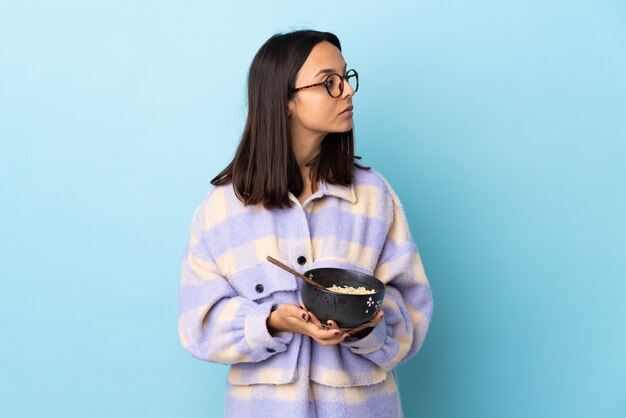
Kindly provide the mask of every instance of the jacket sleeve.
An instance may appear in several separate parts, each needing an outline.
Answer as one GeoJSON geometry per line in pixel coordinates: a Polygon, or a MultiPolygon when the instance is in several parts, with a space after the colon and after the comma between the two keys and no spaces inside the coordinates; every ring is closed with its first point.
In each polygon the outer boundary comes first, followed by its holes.
{"type": "Polygon", "coordinates": [[[416,246],[412,238],[402,206],[396,194],[387,183],[390,194],[390,226],[375,270],[373,275],[386,283],[385,297],[382,306],[385,315],[380,323],[366,336],[359,340],[343,342],[352,352],[368,359],[386,370],[390,370],[414,356],[421,347],[425,339],[432,314],[432,293],[416,246]]]}
{"type": "Polygon", "coordinates": [[[209,231],[203,230],[202,205],[194,212],[188,243],[184,253],[180,277],[178,327],[180,340],[185,350],[198,359],[226,364],[261,361],[286,350],[288,344],[293,337],[293,333],[281,333],[274,337],[269,334],[266,322],[272,308],[272,303],[257,303],[239,295],[221,274],[205,243],[210,237],[209,231]]]}

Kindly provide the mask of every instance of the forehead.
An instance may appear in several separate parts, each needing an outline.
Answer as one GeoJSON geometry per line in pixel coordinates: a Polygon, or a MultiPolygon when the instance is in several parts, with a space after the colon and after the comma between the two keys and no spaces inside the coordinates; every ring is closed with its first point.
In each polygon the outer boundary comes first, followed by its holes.
{"type": "Polygon", "coordinates": [[[340,50],[331,43],[326,41],[324,41],[319,43],[313,48],[299,72],[299,77],[305,77],[310,78],[316,75],[320,70],[329,68],[341,74],[344,70],[345,64],[346,64],[340,50]]]}

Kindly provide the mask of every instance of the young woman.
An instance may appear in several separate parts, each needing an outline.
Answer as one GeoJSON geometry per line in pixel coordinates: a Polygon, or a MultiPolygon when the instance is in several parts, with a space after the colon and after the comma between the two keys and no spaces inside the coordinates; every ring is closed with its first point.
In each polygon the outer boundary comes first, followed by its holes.
{"type": "Polygon", "coordinates": [[[432,312],[432,294],[416,247],[413,241],[401,203],[389,184],[378,172],[355,163],[352,114],[352,99],[359,86],[358,74],[345,63],[338,38],[331,33],[305,30],[272,36],[258,51],[249,70],[247,120],[239,147],[231,163],[213,179],[210,191],[195,212],[181,271],[179,333],[183,348],[199,359],[231,365],[228,377],[225,411],[227,417],[402,417],[395,368],[416,354],[425,339],[432,312]],[[300,272],[319,267],[347,268],[373,275],[386,283],[385,300],[373,320],[355,330],[341,331],[333,321],[323,325],[302,303],[299,292],[303,282],[266,261],[268,254],[300,272]]]}

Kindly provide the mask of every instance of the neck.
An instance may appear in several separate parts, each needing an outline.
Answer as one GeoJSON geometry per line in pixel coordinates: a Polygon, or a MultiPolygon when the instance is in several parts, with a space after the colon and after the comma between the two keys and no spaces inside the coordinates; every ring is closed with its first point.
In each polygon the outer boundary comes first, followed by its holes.
{"type": "Polygon", "coordinates": [[[308,135],[292,135],[292,139],[291,143],[292,149],[305,184],[309,183],[309,175],[310,167],[305,165],[319,154],[321,150],[321,144],[326,134],[315,134],[311,133],[308,135]]]}

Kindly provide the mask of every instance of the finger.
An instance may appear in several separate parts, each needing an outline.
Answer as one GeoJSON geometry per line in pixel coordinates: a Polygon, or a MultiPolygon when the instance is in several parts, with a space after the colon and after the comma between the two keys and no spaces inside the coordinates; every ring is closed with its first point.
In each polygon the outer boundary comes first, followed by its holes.
{"type": "Polygon", "coordinates": [[[323,345],[328,346],[337,345],[345,341],[345,340],[342,336],[341,338],[330,340],[323,340],[321,341],[315,340],[319,343],[323,345]]]}
{"type": "Polygon", "coordinates": [[[327,346],[336,345],[341,343],[345,341],[347,339],[342,336],[340,336],[336,338],[323,339],[313,338],[316,342],[322,345],[327,346]]]}
{"type": "Polygon", "coordinates": [[[282,304],[278,306],[285,315],[300,316],[301,312],[305,312],[307,311],[300,306],[293,304],[282,304]]]}
{"type": "Polygon", "coordinates": [[[343,332],[339,329],[327,329],[321,328],[315,325],[311,322],[307,323],[302,327],[306,329],[304,332],[317,342],[322,345],[328,346],[329,345],[335,345],[340,343],[346,340],[349,336],[347,333],[343,332]]]}
{"type": "Polygon", "coordinates": [[[376,326],[381,321],[384,316],[384,312],[383,310],[379,310],[376,315],[369,321],[366,324],[371,327],[376,326]]]}
{"type": "Polygon", "coordinates": [[[319,328],[323,328],[323,327],[320,320],[312,313],[309,311],[307,311],[307,313],[310,319],[310,323],[311,322],[317,326],[319,328]]]}
{"type": "Polygon", "coordinates": [[[367,323],[355,328],[345,331],[348,333],[351,335],[352,335],[363,330],[364,329],[369,327],[369,323],[367,323]]]}
{"type": "Polygon", "coordinates": [[[380,321],[378,320],[372,320],[367,323],[362,325],[360,328],[360,330],[362,330],[368,328],[372,328],[376,326],[377,326],[380,321]]]}
{"type": "Polygon", "coordinates": [[[343,333],[339,331],[339,334],[336,334],[336,336],[332,338],[320,339],[316,339],[317,342],[324,345],[335,345],[343,342],[347,340],[350,336],[347,332],[343,332],[343,333]]]}
{"type": "Polygon", "coordinates": [[[363,324],[356,328],[346,331],[352,334],[364,330],[364,329],[377,326],[382,320],[384,316],[384,313],[381,309],[375,316],[373,319],[363,324]]]}
{"type": "Polygon", "coordinates": [[[327,322],[331,329],[340,329],[340,328],[334,320],[328,320],[327,322]]]}
{"type": "Polygon", "coordinates": [[[309,321],[309,316],[307,311],[303,306],[302,304],[298,305],[293,304],[295,305],[288,305],[298,314],[294,315],[305,321],[309,321]]]}
{"type": "Polygon", "coordinates": [[[305,325],[306,332],[309,336],[319,341],[327,341],[337,339],[341,334],[339,330],[329,330],[321,328],[317,326],[310,322],[305,325]]]}
{"type": "Polygon", "coordinates": [[[377,314],[372,322],[376,323],[374,324],[376,325],[382,321],[384,317],[384,311],[382,310],[380,310],[377,314]]]}
{"type": "Polygon", "coordinates": [[[296,305],[287,304],[283,306],[284,317],[292,317],[297,318],[304,321],[308,321],[309,320],[309,316],[307,311],[296,305]]]}
{"type": "Polygon", "coordinates": [[[304,304],[299,304],[300,309],[303,311],[307,313],[307,319],[310,319],[310,315],[311,316],[309,311],[304,304]]]}
{"type": "Polygon", "coordinates": [[[341,335],[341,331],[337,329],[328,329],[318,328],[315,332],[315,337],[324,340],[331,340],[339,338],[341,335]]]}

